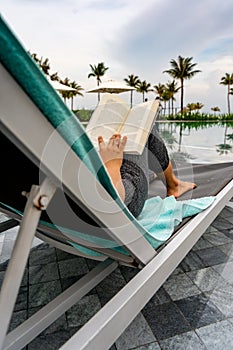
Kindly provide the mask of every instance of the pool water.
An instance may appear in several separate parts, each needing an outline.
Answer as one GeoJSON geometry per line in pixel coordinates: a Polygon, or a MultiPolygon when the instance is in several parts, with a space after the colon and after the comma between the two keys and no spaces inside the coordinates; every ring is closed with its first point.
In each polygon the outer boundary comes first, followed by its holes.
{"type": "Polygon", "coordinates": [[[196,163],[203,164],[225,162],[233,162],[233,122],[226,124],[222,123],[178,122],[158,122],[157,124],[159,132],[166,144],[171,158],[178,160],[183,160],[190,163],[196,163]]]}

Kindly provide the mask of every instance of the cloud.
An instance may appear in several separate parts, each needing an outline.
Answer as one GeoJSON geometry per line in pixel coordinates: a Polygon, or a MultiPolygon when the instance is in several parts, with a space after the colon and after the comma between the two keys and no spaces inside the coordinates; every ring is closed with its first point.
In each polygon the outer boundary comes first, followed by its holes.
{"type": "Polygon", "coordinates": [[[115,54],[120,59],[121,56],[127,63],[135,61],[137,65],[143,66],[143,62],[152,66],[153,63],[164,61],[164,66],[172,58],[181,54],[185,56],[194,56],[205,49],[210,44],[212,44],[227,33],[232,36],[233,24],[232,20],[228,14],[233,12],[233,3],[226,1],[227,5],[221,11],[217,5],[219,1],[213,0],[195,1],[191,4],[185,0],[165,0],[165,1],[152,4],[152,5],[126,25],[121,31],[118,41],[116,39],[115,54]]]}
{"type": "MultiPolygon", "coordinates": [[[[160,82],[166,83],[171,78],[162,72],[170,67],[170,60],[180,54],[185,57],[193,57],[193,61],[198,63],[197,69],[202,69],[202,73],[196,75],[191,81],[187,82],[187,90],[185,94],[188,103],[192,99],[202,102],[202,97],[206,100],[205,105],[210,106],[221,99],[223,109],[225,101],[224,90],[218,83],[221,76],[228,72],[232,72],[233,23],[231,16],[233,12],[233,0],[196,0],[192,2],[185,0],[148,0],[143,2],[139,0],[118,0],[114,1],[102,0],[67,0],[59,1],[51,0],[47,1],[39,0],[2,0],[1,5],[3,15],[24,45],[26,49],[36,53],[41,56],[49,58],[52,72],[58,71],[59,75],[76,81],[86,89],[92,88],[96,83],[94,79],[87,79],[90,69],[89,64],[96,64],[103,61],[108,68],[105,79],[113,78],[121,81],[130,74],[135,74],[154,85],[160,82]]],[[[87,94],[84,99],[78,98],[77,102],[83,106],[96,104],[96,98],[87,94]]]]}
{"type": "Polygon", "coordinates": [[[187,82],[186,97],[187,103],[196,100],[202,102],[203,98],[205,103],[206,109],[216,101],[225,109],[222,97],[220,93],[218,83],[225,70],[231,72],[233,67],[229,62],[229,54],[232,53],[233,33],[233,23],[229,13],[233,13],[233,3],[227,0],[221,2],[221,9],[219,6],[219,1],[215,0],[196,1],[191,3],[184,0],[178,0],[175,2],[170,0],[152,4],[123,28],[122,28],[118,39],[114,48],[114,56],[123,61],[126,67],[131,67],[130,73],[138,75],[141,79],[145,79],[153,84],[157,84],[160,81],[164,83],[171,79],[167,74],[162,74],[163,70],[168,69],[172,58],[176,59],[180,55],[187,57],[193,57],[193,61],[198,63],[197,68],[202,70],[202,73],[196,75],[192,80],[187,82]]]}

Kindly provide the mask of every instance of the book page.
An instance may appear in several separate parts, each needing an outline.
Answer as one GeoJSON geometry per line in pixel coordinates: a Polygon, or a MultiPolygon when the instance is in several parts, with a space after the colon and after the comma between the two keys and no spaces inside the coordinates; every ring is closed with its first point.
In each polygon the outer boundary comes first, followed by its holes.
{"type": "Polygon", "coordinates": [[[127,143],[125,148],[125,152],[132,153],[141,154],[144,148],[148,138],[149,134],[157,116],[159,111],[159,102],[154,100],[142,103],[132,108],[124,125],[122,128],[121,134],[127,136],[127,143]]]}
{"type": "Polygon", "coordinates": [[[86,130],[94,145],[94,147],[98,145],[97,137],[101,135],[103,136],[104,140],[108,140],[113,134],[117,132],[128,113],[130,109],[129,105],[123,100],[116,95],[112,94],[104,94],[94,112],[93,113],[91,118],[87,126],[86,130]]]}

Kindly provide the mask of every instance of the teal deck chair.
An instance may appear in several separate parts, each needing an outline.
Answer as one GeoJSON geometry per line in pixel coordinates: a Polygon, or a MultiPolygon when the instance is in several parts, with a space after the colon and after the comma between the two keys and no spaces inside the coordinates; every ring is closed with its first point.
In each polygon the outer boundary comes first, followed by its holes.
{"type": "MultiPolygon", "coordinates": [[[[214,219],[233,196],[232,164],[208,167],[204,170],[212,177],[207,190],[203,195],[216,194],[216,199],[210,207],[186,222],[182,223],[173,236],[165,242],[151,242],[148,238],[148,231],[132,215],[119,198],[96,151],[93,147],[83,128],[52,87],[4,21],[0,18],[0,88],[1,146],[4,176],[1,182],[0,201],[0,211],[20,223],[18,235],[1,290],[0,299],[0,349],[21,349],[32,340],[121,264],[140,269],[135,277],[116,295],[85,325],[63,345],[61,349],[108,349],[136,316],[190,250],[214,219]],[[7,333],[8,328],[34,235],[64,251],[100,261],[97,267],[11,332],[7,333]]],[[[199,172],[201,180],[204,171],[202,166],[199,172]]],[[[205,179],[199,189],[205,187],[205,179]]]]}

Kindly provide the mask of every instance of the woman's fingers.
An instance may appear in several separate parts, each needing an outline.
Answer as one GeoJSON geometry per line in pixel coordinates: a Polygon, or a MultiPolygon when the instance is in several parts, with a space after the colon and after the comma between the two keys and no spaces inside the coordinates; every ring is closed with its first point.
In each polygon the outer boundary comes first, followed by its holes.
{"type": "Polygon", "coordinates": [[[113,142],[114,146],[119,147],[121,140],[121,135],[119,134],[115,134],[114,137],[113,142]]]}
{"type": "Polygon", "coordinates": [[[98,139],[99,148],[102,149],[105,147],[105,143],[103,137],[101,136],[99,136],[98,139]]]}
{"type": "Polygon", "coordinates": [[[121,136],[119,135],[121,134],[113,134],[109,140],[108,146],[109,144],[110,148],[111,146],[113,147],[119,145],[119,141],[121,136]]]}
{"type": "Polygon", "coordinates": [[[124,136],[121,141],[119,145],[119,147],[120,151],[124,151],[125,146],[127,141],[127,137],[125,136],[124,136]]]}
{"type": "MultiPolygon", "coordinates": [[[[116,148],[120,150],[121,151],[123,151],[125,147],[127,141],[127,137],[125,135],[122,139],[120,134],[115,134],[109,139],[108,143],[108,147],[112,148],[116,148]]],[[[98,138],[99,148],[102,149],[106,148],[106,146],[104,140],[102,136],[99,136],[98,138]]]]}

